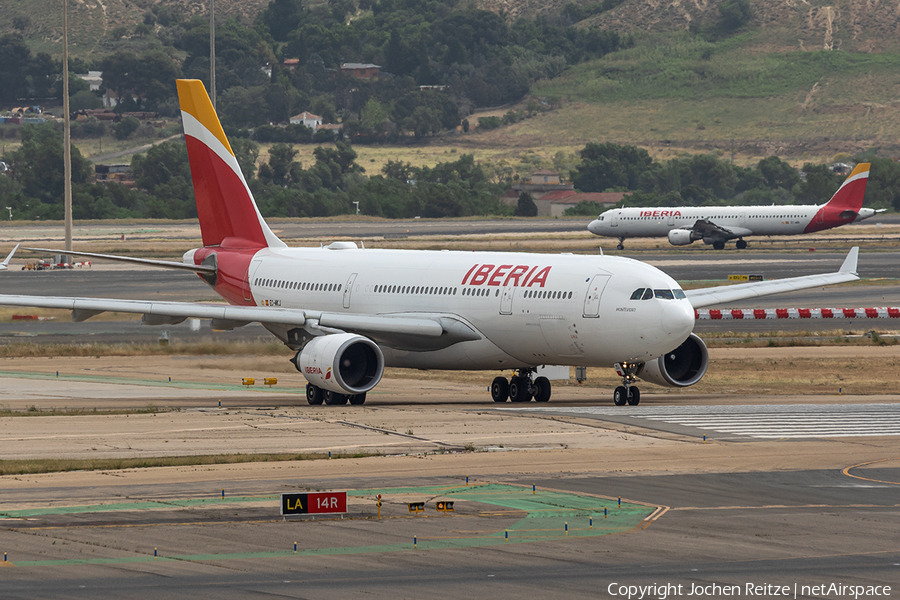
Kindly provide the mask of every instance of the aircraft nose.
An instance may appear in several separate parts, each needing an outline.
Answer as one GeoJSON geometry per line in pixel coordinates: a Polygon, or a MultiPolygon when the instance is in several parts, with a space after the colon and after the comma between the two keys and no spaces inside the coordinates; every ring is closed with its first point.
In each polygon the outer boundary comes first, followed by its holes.
{"type": "Polygon", "coordinates": [[[669,334],[686,337],[693,329],[695,322],[694,311],[689,302],[684,301],[668,302],[664,308],[661,315],[661,324],[664,331],[669,334]]]}
{"type": "Polygon", "coordinates": [[[588,230],[591,232],[596,234],[599,231],[600,227],[600,223],[599,219],[594,219],[596,220],[591,221],[589,225],[588,226],[588,230]]]}

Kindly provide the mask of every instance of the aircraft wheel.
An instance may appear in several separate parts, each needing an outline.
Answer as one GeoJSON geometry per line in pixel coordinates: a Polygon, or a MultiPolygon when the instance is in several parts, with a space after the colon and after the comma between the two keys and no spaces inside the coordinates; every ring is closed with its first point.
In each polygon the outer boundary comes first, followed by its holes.
{"type": "Polygon", "coordinates": [[[324,405],[335,406],[345,405],[348,400],[348,395],[330,391],[331,390],[324,390],[324,405]]]}
{"type": "Polygon", "coordinates": [[[748,244],[745,240],[738,240],[736,243],[736,248],[740,250],[742,249],[746,249],[748,244]]]}
{"type": "Polygon", "coordinates": [[[509,394],[511,402],[528,402],[532,399],[528,389],[528,379],[524,377],[520,377],[516,376],[511,378],[509,386],[509,394]]]}
{"type": "Polygon", "coordinates": [[[546,402],[550,400],[552,390],[550,381],[545,377],[541,376],[536,378],[534,382],[535,393],[534,394],[534,400],[537,402],[546,402]]]}
{"type": "Polygon", "coordinates": [[[631,386],[628,391],[629,391],[628,397],[627,401],[629,405],[634,406],[638,405],[640,401],[640,393],[639,389],[635,386],[631,386]]]}
{"type": "Polygon", "coordinates": [[[324,398],[323,390],[309,383],[306,386],[306,396],[307,400],[310,405],[322,405],[324,398]]]}
{"type": "Polygon", "coordinates": [[[492,382],[490,389],[491,397],[494,402],[501,403],[506,402],[509,397],[509,383],[506,378],[498,376],[492,382]]]}
{"type": "Polygon", "coordinates": [[[624,406],[627,401],[627,389],[623,386],[619,386],[615,388],[614,395],[613,399],[616,406],[624,406]]]}
{"type": "Polygon", "coordinates": [[[725,246],[724,242],[718,241],[712,243],[714,249],[717,250],[722,250],[726,247],[725,246]]]}
{"type": "Polygon", "coordinates": [[[622,243],[618,243],[616,247],[617,250],[624,250],[624,246],[622,243]]]}
{"type": "Polygon", "coordinates": [[[364,405],[366,398],[366,393],[361,394],[349,395],[349,403],[352,405],[364,405]]]}

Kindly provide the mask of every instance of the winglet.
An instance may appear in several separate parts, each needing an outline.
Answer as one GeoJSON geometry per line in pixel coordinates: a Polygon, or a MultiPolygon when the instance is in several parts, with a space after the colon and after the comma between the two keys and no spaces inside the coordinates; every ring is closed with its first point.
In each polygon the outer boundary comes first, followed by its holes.
{"type": "Polygon", "coordinates": [[[9,264],[15,253],[19,249],[20,244],[16,244],[16,245],[3,261],[0,264],[0,270],[5,270],[8,268],[9,264]]]}
{"type": "Polygon", "coordinates": [[[848,254],[838,272],[846,273],[850,273],[857,274],[857,267],[859,247],[853,247],[848,254]]]}

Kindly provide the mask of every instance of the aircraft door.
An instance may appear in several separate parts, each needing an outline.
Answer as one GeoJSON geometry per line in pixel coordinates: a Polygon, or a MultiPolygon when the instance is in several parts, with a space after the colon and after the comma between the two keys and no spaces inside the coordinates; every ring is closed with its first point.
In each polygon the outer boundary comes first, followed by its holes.
{"type": "Polygon", "coordinates": [[[619,215],[620,214],[616,213],[612,215],[611,214],[611,218],[610,227],[617,227],[619,223],[619,215]]]}
{"type": "Polygon", "coordinates": [[[602,293],[611,276],[609,275],[595,275],[590,282],[585,299],[584,305],[583,316],[589,318],[595,318],[599,317],[599,310],[602,293]]]}
{"type": "Polygon", "coordinates": [[[352,290],[355,280],[357,276],[357,273],[352,273],[348,279],[343,295],[343,308],[348,309],[350,308],[350,301],[352,290]]]}
{"type": "Polygon", "coordinates": [[[247,271],[243,285],[243,298],[247,301],[252,301],[252,296],[250,283],[254,278],[256,272],[262,261],[261,259],[254,259],[251,263],[247,271]]]}
{"type": "Polygon", "coordinates": [[[745,225],[745,214],[746,213],[742,212],[739,215],[738,225],[743,226],[745,225]]]}
{"type": "Polygon", "coordinates": [[[503,289],[501,296],[500,315],[508,315],[512,314],[512,304],[516,287],[509,285],[503,289]]]}
{"type": "Polygon", "coordinates": [[[675,217],[672,213],[675,211],[669,211],[670,213],[668,216],[667,226],[672,227],[675,225],[675,217]]]}

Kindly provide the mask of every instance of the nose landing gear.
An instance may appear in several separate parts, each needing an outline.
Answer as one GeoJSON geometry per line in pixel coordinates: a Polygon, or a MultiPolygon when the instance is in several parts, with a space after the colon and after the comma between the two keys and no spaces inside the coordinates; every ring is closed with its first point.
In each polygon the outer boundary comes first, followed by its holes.
{"type": "Polygon", "coordinates": [[[490,388],[492,400],[499,403],[506,402],[508,398],[513,402],[528,402],[533,399],[537,402],[548,402],[552,391],[550,382],[547,378],[542,376],[532,379],[537,370],[530,368],[517,370],[515,375],[508,380],[503,377],[496,377],[493,381],[490,388]]]}
{"type": "Polygon", "coordinates": [[[636,379],[636,373],[642,364],[630,363],[616,363],[614,366],[617,374],[623,378],[623,385],[619,386],[615,389],[613,398],[615,406],[623,406],[626,404],[634,406],[639,404],[640,400],[640,389],[635,385],[636,379]]]}

